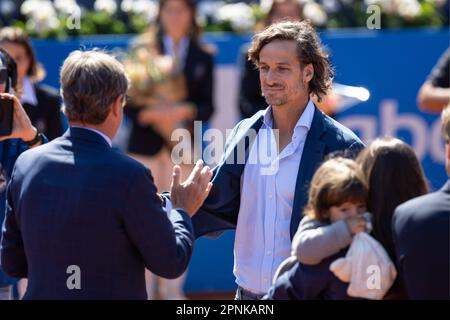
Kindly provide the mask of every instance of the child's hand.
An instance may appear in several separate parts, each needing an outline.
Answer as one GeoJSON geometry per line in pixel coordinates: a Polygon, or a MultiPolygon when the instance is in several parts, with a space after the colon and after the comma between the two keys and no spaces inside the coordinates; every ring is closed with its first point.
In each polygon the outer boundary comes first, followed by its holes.
{"type": "Polygon", "coordinates": [[[352,236],[358,233],[366,231],[367,223],[365,218],[361,215],[356,215],[358,216],[354,216],[346,218],[345,221],[349,230],[352,236]]]}

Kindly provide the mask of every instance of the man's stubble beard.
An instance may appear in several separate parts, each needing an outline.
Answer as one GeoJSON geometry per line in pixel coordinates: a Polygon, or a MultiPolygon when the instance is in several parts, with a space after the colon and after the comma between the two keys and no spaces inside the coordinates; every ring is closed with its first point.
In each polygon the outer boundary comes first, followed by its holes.
{"type": "Polygon", "coordinates": [[[298,91],[305,90],[306,90],[306,87],[304,83],[302,82],[300,82],[299,86],[296,88],[294,92],[291,91],[289,92],[284,96],[277,99],[271,103],[268,98],[263,95],[268,105],[275,106],[282,106],[288,103],[289,99],[289,96],[295,95],[298,91]]]}
{"type": "Polygon", "coordinates": [[[286,104],[288,100],[287,97],[282,97],[284,98],[281,98],[277,100],[273,103],[272,102],[272,106],[281,106],[286,104]]]}

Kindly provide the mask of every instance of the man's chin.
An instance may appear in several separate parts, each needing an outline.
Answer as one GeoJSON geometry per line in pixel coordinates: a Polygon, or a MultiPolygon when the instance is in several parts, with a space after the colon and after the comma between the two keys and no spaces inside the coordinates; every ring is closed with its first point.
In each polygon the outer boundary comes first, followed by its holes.
{"type": "Polygon", "coordinates": [[[271,105],[273,107],[281,107],[286,104],[286,101],[284,100],[273,100],[269,101],[271,102],[267,101],[269,105],[271,105]]]}
{"type": "Polygon", "coordinates": [[[285,104],[286,103],[286,99],[282,97],[280,98],[273,97],[269,97],[265,96],[265,99],[268,105],[275,107],[276,106],[281,106],[285,104]]]}

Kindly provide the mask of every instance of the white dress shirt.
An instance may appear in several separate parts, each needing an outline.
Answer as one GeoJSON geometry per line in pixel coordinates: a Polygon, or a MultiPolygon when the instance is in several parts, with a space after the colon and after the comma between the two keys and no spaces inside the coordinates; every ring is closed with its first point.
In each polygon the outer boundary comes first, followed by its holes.
{"type": "Polygon", "coordinates": [[[249,159],[257,159],[258,148],[266,149],[273,167],[278,169],[271,174],[260,174],[268,169],[264,163],[253,161],[247,161],[241,180],[241,193],[240,208],[236,230],[234,250],[234,274],[236,278],[236,283],[243,288],[256,294],[263,294],[267,293],[274,275],[278,267],[291,254],[290,225],[297,177],[304,146],[314,115],[314,105],[310,99],[295,127],[291,142],[278,154],[277,146],[273,129],[272,107],[267,108],[264,114],[263,124],[250,151],[249,159]]]}
{"type": "Polygon", "coordinates": [[[165,55],[168,55],[174,57],[176,54],[180,65],[181,69],[183,69],[185,65],[189,44],[190,43],[189,38],[185,37],[183,37],[180,41],[179,45],[178,50],[175,50],[173,39],[168,36],[164,36],[163,38],[163,42],[165,51],[165,55]]]}
{"type": "Polygon", "coordinates": [[[34,85],[31,79],[27,76],[26,76],[23,81],[22,94],[21,99],[21,103],[24,104],[26,103],[32,106],[37,106],[38,102],[36,93],[34,85]]]}

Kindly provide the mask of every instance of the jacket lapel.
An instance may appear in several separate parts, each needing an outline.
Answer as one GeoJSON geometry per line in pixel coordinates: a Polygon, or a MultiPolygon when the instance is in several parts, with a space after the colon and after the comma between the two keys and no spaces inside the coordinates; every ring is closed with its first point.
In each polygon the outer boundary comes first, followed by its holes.
{"type": "Polygon", "coordinates": [[[195,59],[196,55],[194,51],[195,51],[195,44],[193,44],[192,40],[190,40],[188,45],[185,59],[183,68],[183,72],[186,77],[187,78],[191,79],[190,76],[191,76],[189,72],[193,70],[192,65],[195,65],[195,59]]]}
{"type": "Polygon", "coordinates": [[[322,112],[316,107],[315,108],[314,117],[306,139],[302,156],[299,166],[298,176],[297,176],[292,214],[291,218],[290,231],[291,239],[293,238],[298,228],[300,221],[303,216],[303,209],[307,202],[309,186],[310,182],[315,171],[323,159],[325,144],[321,139],[322,136],[326,129],[324,124],[322,112]]]}
{"type": "Polygon", "coordinates": [[[207,214],[198,214],[193,217],[194,226],[196,237],[216,231],[230,229],[236,226],[238,218],[241,192],[240,187],[241,176],[245,167],[246,160],[239,159],[238,155],[241,149],[245,146],[245,156],[248,157],[252,141],[247,138],[249,130],[255,130],[257,133],[262,126],[263,120],[262,112],[249,119],[243,121],[239,126],[237,131],[232,132],[231,140],[227,144],[226,149],[220,164],[214,168],[213,187],[205,203],[207,207],[207,214]]]}
{"type": "MultiPolygon", "coordinates": [[[[233,146],[230,148],[226,148],[230,151],[225,155],[225,162],[232,165],[232,171],[235,176],[239,177],[239,181],[244,169],[253,143],[263,123],[263,112],[260,112],[252,118],[242,127],[238,129],[233,140],[233,146]],[[245,158],[242,158],[242,152],[244,151],[245,158]]],[[[239,182],[238,186],[241,184],[239,182]]]]}

